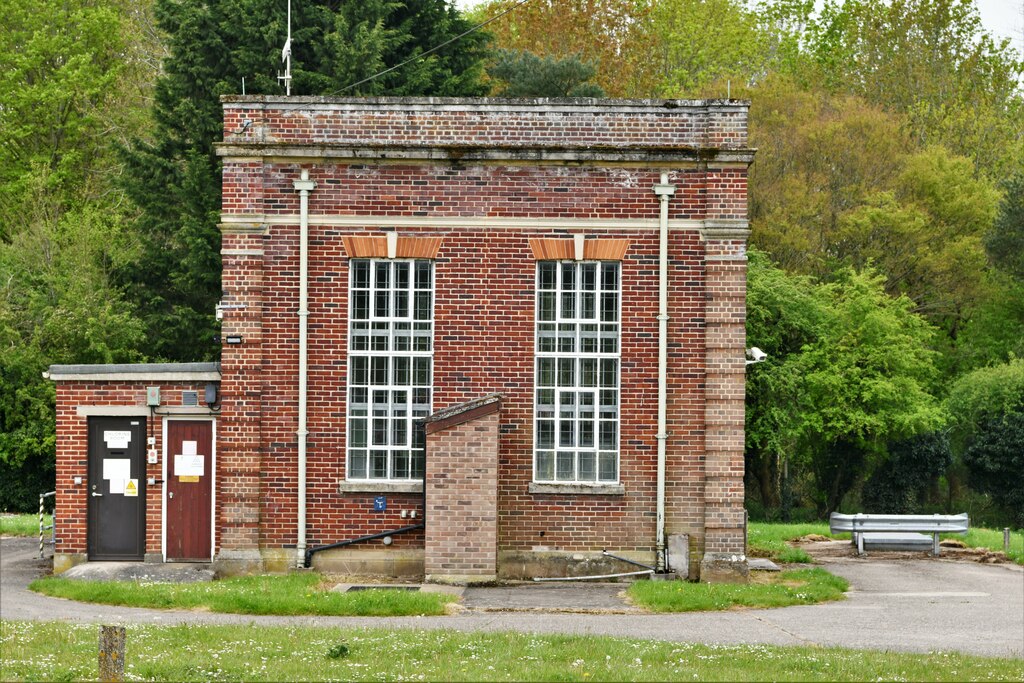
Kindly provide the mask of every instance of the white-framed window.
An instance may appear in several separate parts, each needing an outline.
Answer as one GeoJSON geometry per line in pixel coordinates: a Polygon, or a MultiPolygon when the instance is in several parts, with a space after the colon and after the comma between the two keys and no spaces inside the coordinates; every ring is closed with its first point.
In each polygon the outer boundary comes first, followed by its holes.
{"type": "Polygon", "coordinates": [[[431,415],[432,384],[434,275],[433,262],[428,260],[396,260],[354,259],[350,262],[347,430],[347,480],[419,480],[423,479],[425,445],[419,430],[414,430],[414,420],[431,415]]]}
{"type": "Polygon", "coordinates": [[[588,262],[537,261],[534,451],[534,481],[541,483],[609,484],[619,482],[619,410],[621,278],[619,263],[610,261],[588,262]]]}

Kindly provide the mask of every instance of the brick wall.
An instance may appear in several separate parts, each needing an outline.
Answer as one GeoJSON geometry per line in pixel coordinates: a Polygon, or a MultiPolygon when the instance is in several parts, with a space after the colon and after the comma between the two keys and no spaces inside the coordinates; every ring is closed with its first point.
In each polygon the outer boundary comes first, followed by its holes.
{"type": "MultiPolygon", "coordinates": [[[[155,378],[148,380],[112,380],[108,379],[57,381],[56,400],[57,409],[56,450],[55,556],[75,557],[66,566],[57,561],[58,570],[83,559],[87,551],[88,465],[88,417],[105,415],[124,416],[124,408],[135,409],[132,418],[146,421],[146,434],[155,437],[160,461],[146,464],[145,478],[163,479],[163,414],[150,415],[146,403],[146,387],[160,387],[161,405],[157,412],[176,411],[168,417],[185,417],[192,414],[209,416],[208,406],[203,403],[206,381],[165,381],[155,378]],[[193,409],[182,409],[182,391],[197,391],[201,406],[193,409]],[[74,484],[74,477],[81,477],[82,484],[74,484]]],[[[162,491],[161,486],[146,486],[146,524],[145,551],[147,555],[161,555],[162,533],[161,519],[162,491]]]]}
{"type": "Polygon", "coordinates": [[[470,402],[426,425],[427,434],[426,489],[425,575],[428,581],[456,583],[491,582],[497,578],[497,548],[500,410],[500,402],[495,398],[490,403],[470,402]]]}
{"type": "MultiPolygon", "coordinates": [[[[742,510],[742,451],[735,458],[737,408],[742,448],[742,327],[743,262],[706,261],[734,242],[703,238],[706,225],[725,223],[742,230],[746,216],[746,106],[679,102],[673,109],[641,102],[588,113],[582,106],[500,105],[259,97],[226,99],[224,158],[224,302],[239,306],[224,311],[224,333],[244,333],[244,344],[224,347],[224,420],[221,451],[244,483],[224,497],[232,542],[241,548],[285,549],[296,542],[298,195],[291,183],[306,169],[318,187],[310,194],[308,476],[307,544],[316,546],[405,526],[399,510],[422,510],[419,492],[388,492],[388,511],[372,514],[374,492],[339,489],[345,475],[348,264],[344,238],[355,235],[429,236],[441,239],[436,261],[434,410],[491,393],[503,393],[498,466],[498,548],[505,550],[593,551],[604,547],[650,554],[654,546],[656,465],[658,199],[651,190],[664,171],[678,188],[671,202],[667,529],[692,535],[698,553],[704,548],[705,526],[716,529],[711,548],[733,548],[735,511],[742,510]],[[570,239],[576,235],[629,240],[622,262],[621,402],[620,461],[622,491],[594,494],[531,492],[535,263],[530,238],[570,239]],[[728,413],[723,424],[711,427],[719,408],[706,405],[706,387],[728,413]],[[716,318],[722,306],[739,316],[726,325],[716,318]],[[256,122],[241,134],[243,119],[256,122]],[[706,511],[705,496],[718,501],[706,511]]],[[[417,532],[394,537],[394,548],[423,548],[424,536],[417,532]]]]}

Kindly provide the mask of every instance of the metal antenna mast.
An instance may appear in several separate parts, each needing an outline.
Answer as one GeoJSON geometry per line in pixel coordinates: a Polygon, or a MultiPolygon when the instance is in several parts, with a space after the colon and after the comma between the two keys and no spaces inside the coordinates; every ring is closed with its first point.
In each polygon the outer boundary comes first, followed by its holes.
{"type": "Polygon", "coordinates": [[[284,75],[278,75],[277,79],[284,82],[287,96],[290,96],[291,70],[291,0],[288,0],[287,9],[287,38],[284,46],[282,50],[281,58],[285,63],[285,70],[284,75]]]}

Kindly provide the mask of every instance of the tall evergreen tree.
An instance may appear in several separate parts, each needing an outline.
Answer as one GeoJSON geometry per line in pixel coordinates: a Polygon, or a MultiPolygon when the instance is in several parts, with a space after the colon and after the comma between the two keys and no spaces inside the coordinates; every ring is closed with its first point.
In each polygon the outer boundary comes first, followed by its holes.
{"type": "MultiPolygon", "coordinates": [[[[170,360],[196,360],[216,358],[214,307],[221,294],[219,246],[220,165],[212,146],[222,136],[220,95],[240,92],[243,77],[249,94],[284,94],[276,75],[282,68],[279,59],[287,29],[285,0],[156,0],[158,25],[169,35],[169,56],[156,86],[154,110],[155,130],[152,139],[137,142],[123,153],[128,167],[123,186],[140,211],[138,222],[140,257],[120,274],[147,325],[153,355],[170,360]]],[[[431,54],[424,53],[469,29],[469,24],[444,0],[368,0],[297,2],[292,8],[292,95],[407,95],[474,96],[487,92],[481,79],[488,38],[474,32],[431,54]],[[411,59],[408,63],[372,81],[358,82],[411,59]]]]}

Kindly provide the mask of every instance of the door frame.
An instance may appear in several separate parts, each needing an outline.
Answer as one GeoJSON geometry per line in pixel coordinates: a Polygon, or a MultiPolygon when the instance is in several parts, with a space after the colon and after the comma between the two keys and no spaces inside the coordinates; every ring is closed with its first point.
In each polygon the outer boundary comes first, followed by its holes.
{"type": "Polygon", "coordinates": [[[169,452],[168,427],[170,422],[180,421],[197,422],[202,421],[211,423],[211,445],[210,462],[211,484],[211,520],[210,524],[211,554],[210,561],[213,561],[216,551],[216,495],[217,488],[216,471],[217,422],[216,417],[207,415],[179,415],[173,416],[164,415],[162,422],[162,453],[161,476],[163,482],[161,486],[161,554],[163,562],[167,562],[167,520],[168,462],[169,452]]]}

